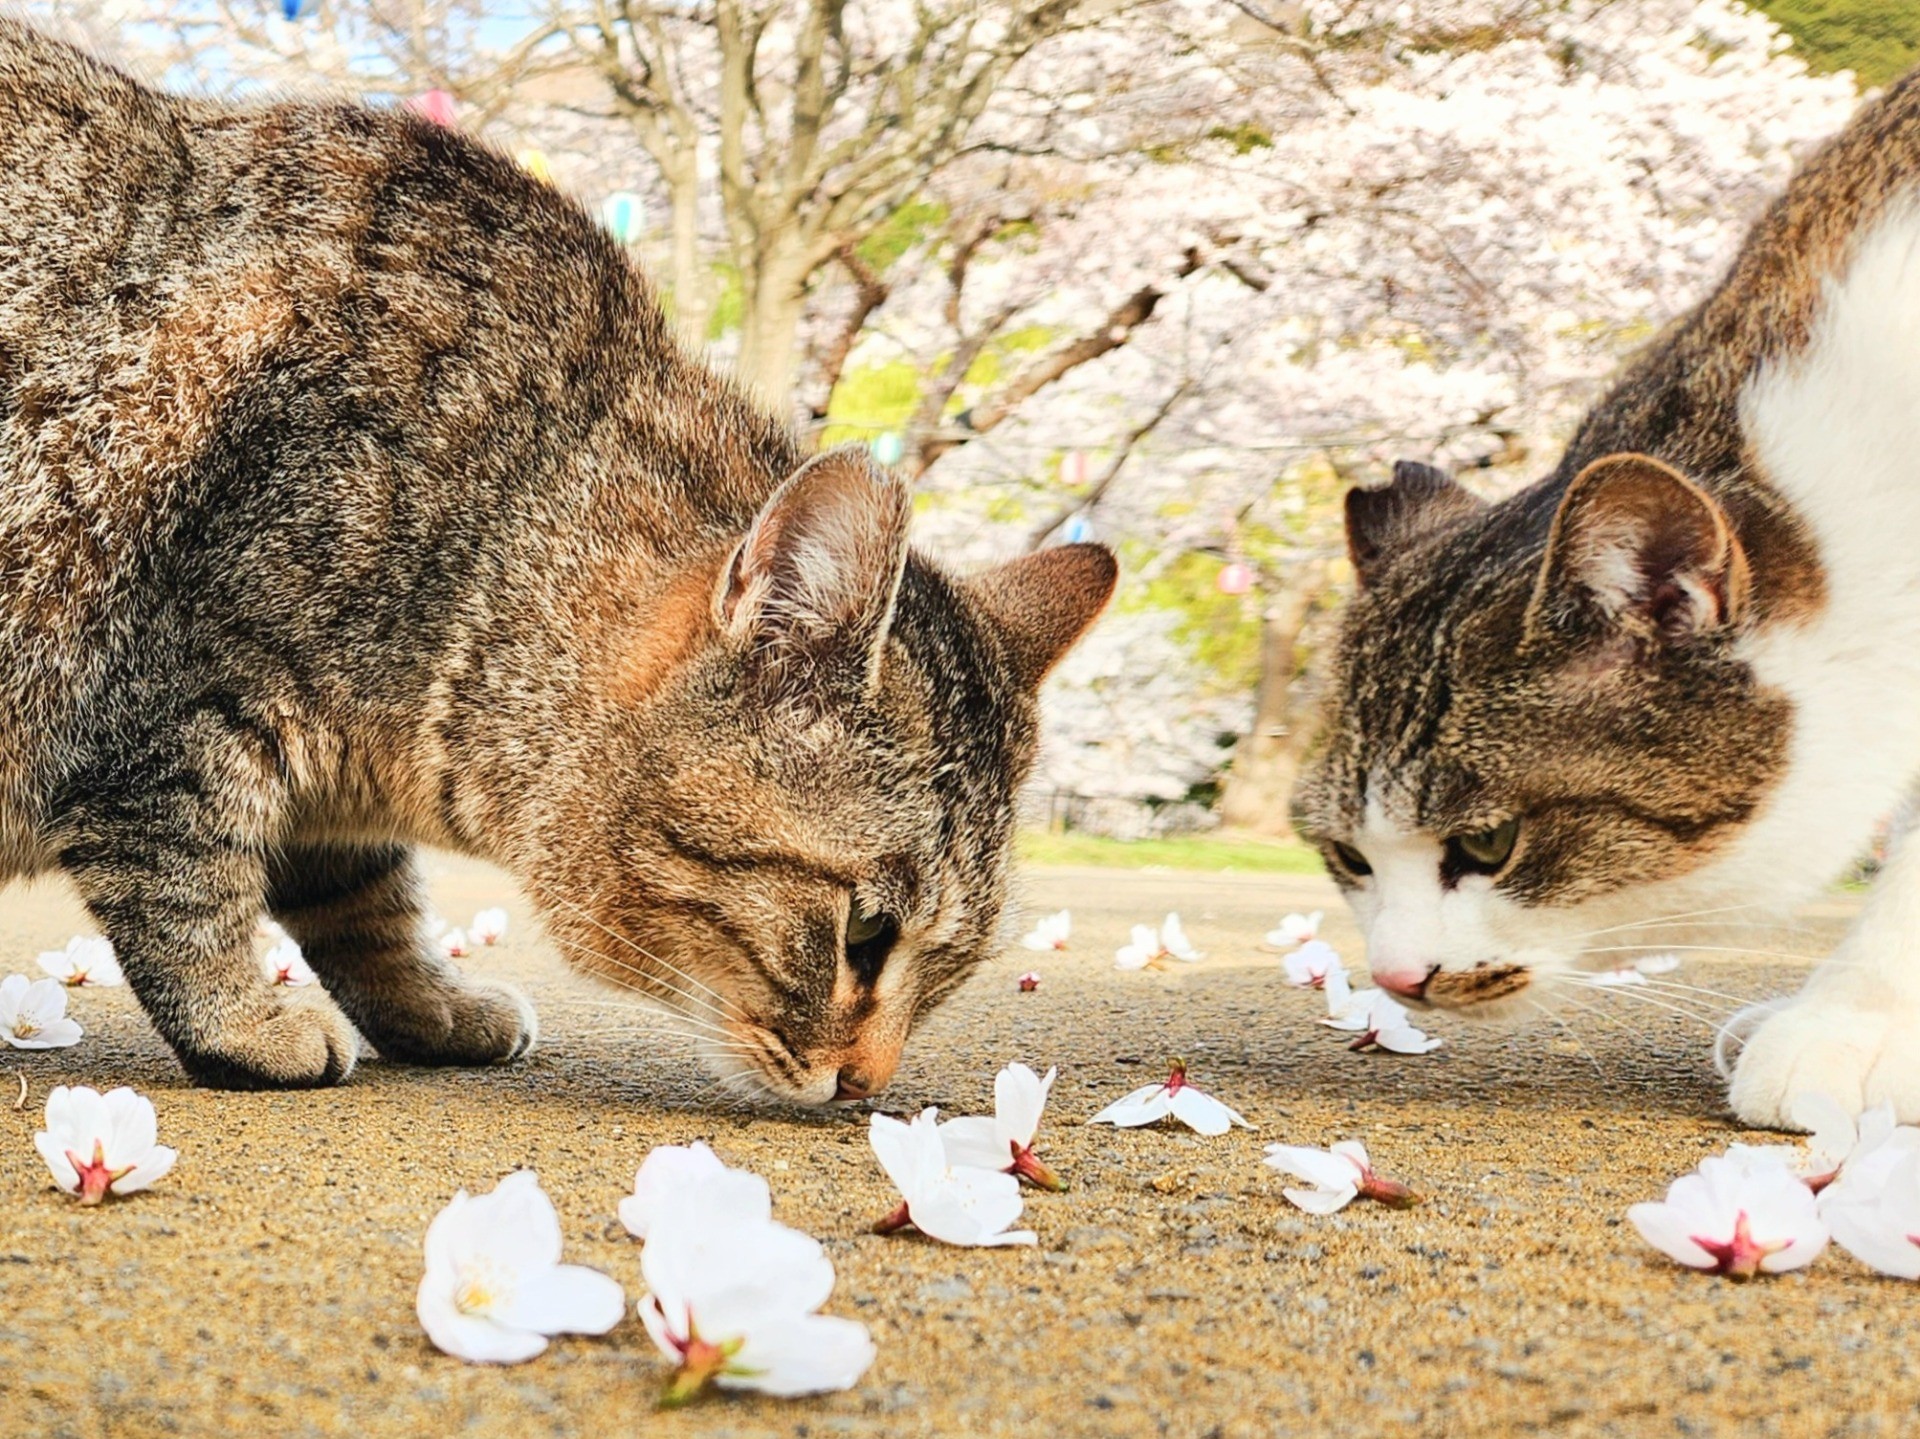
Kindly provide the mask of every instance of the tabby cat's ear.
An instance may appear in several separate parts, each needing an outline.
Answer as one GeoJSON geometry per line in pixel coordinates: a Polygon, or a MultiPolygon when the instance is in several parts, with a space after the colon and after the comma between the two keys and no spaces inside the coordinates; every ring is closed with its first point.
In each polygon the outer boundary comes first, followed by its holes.
{"type": "Polygon", "coordinates": [[[1737,621],[1745,609],[1749,579],[1748,562],[1724,510],[1710,494],[1673,468],[1648,456],[1623,452],[1594,461],[1573,478],[1559,505],[1526,619],[1529,639],[1597,612],[1603,622],[1637,637],[1670,641],[1683,639],[1737,621]]]}
{"type": "Polygon", "coordinates": [[[770,495],[725,569],[714,597],[716,619],[726,634],[750,647],[750,654],[771,672],[869,694],[874,684],[906,557],[910,508],[907,487],[872,463],[862,446],[845,446],[809,459],[770,495]]]}
{"type": "Polygon", "coordinates": [[[1079,543],[1044,549],[967,579],[964,589],[998,627],[1021,683],[1034,689],[1099,615],[1114,591],[1119,567],[1112,553],[1103,545],[1079,543]]]}
{"type": "Polygon", "coordinates": [[[1345,502],[1348,553],[1362,588],[1374,581],[1393,555],[1420,534],[1453,517],[1477,508],[1483,504],[1442,469],[1412,461],[1396,461],[1391,482],[1385,487],[1349,489],[1345,502]]]}

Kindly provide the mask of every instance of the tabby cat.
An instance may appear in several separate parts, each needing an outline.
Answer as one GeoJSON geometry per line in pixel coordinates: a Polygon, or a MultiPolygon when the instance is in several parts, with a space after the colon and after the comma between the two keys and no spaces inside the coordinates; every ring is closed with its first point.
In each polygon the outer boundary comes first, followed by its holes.
{"type": "Polygon", "coordinates": [[[857,449],[812,456],[760,406],[677,348],[648,282],[572,201],[482,145],[412,115],[331,103],[228,106],[161,95],[19,23],[0,21],[0,878],[64,870],[112,940],[138,999],[193,1076],[214,1086],[311,1086],[345,1078],[362,1034],[390,1059],[446,1065],[506,1060],[533,1043],[534,1015],[519,995],[463,979],[426,939],[413,846],[438,844],[512,869],[584,966],[678,1008],[716,1066],[759,1090],[806,1103],[866,1095],[887,1082],[909,1029],[991,950],[1003,905],[1013,795],[1034,755],[1037,684],[1108,599],[1116,566],[1099,546],[1063,546],[960,580],[908,549],[909,495],[857,449]],[[265,982],[250,945],[263,906],[302,944],[325,994],[291,1002],[265,982]]]}
{"type": "MultiPolygon", "coordinates": [[[[1662,921],[1760,902],[1784,906],[1833,878],[1920,771],[1920,75],[1871,103],[1816,155],[1757,224],[1720,287],[1654,342],[1588,416],[1553,474],[1498,504],[1481,503],[1439,471],[1403,464],[1388,488],[1349,494],[1346,520],[1360,590],[1344,622],[1326,741],[1297,791],[1296,811],[1363,921],[1378,982],[1427,1004],[1480,1012],[1508,1011],[1579,969],[1612,966],[1624,946],[1673,940],[1662,921]]],[[[1731,1105],[1753,1125],[1787,1125],[1796,1096],[1820,1090],[1855,1108],[1890,1099],[1905,1121],[1920,1120],[1920,845],[1894,855],[1850,934],[1796,997],[1743,1015],[1731,1105]]]]}

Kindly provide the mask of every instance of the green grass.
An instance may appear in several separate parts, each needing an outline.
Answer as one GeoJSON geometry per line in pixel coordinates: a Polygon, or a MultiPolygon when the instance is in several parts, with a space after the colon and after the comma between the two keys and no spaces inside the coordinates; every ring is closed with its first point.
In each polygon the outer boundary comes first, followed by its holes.
{"type": "Polygon", "coordinates": [[[1082,834],[1024,831],[1016,839],[1016,853],[1029,865],[1089,866],[1138,869],[1148,867],[1223,872],[1303,874],[1324,872],[1318,852],[1304,845],[1245,835],[1215,834],[1126,842],[1082,834]]]}
{"type": "Polygon", "coordinates": [[[1920,0],[1762,0],[1759,8],[1795,38],[1796,49],[1816,71],[1852,69],[1863,85],[1882,85],[1890,83],[1920,60],[1920,0]]]}

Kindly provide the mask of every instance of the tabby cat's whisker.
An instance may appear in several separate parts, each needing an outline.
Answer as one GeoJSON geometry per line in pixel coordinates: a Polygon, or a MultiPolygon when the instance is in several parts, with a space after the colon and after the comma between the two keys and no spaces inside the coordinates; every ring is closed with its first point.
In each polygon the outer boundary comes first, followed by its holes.
{"type": "Polygon", "coordinates": [[[1688,1008],[1642,992],[1638,986],[1588,986],[1596,990],[1613,995],[1627,996],[1647,1005],[1672,1012],[1694,1023],[1700,1024],[1709,1029],[1717,1040],[1728,1028],[1737,1010],[1723,1019],[1716,1015],[1705,1015],[1688,1008]]]}
{"type": "MultiPolygon", "coordinates": [[[[1567,935],[1568,939],[1589,938],[1624,931],[1659,926],[1670,926],[1694,922],[1710,916],[1766,908],[1763,902],[1752,902],[1713,908],[1682,912],[1648,920],[1639,920],[1567,935]]],[[[1763,926],[1769,922],[1763,920],[1752,922],[1763,926]]]]}
{"type": "MultiPolygon", "coordinates": [[[[1811,954],[1755,949],[1743,946],[1699,944],[1659,946],[1657,952],[1668,953],[1699,952],[1717,953],[1766,958],[1777,958],[1803,961],[1818,960],[1820,956],[1811,954]]],[[[1579,954],[1643,953],[1649,948],[1640,944],[1583,948],[1572,952],[1579,954]]]]}
{"type": "MultiPolygon", "coordinates": [[[[647,981],[659,991],[717,1014],[722,1021],[737,1017],[701,995],[683,990],[661,977],[567,936],[552,934],[555,942],[570,947],[595,960],[601,961],[647,981]]],[[[605,980],[631,992],[645,996],[654,991],[634,984],[617,975],[602,975],[605,980]]],[[[724,1033],[724,1026],[695,1011],[683,1014],[685,1018],[711,1026],[718,1032],[724,1033]]]]}
{"type": "Polygon", "coordinates": [[[1537,999],[1527,998],[1526,1002],[1560,1029],[1576,1044],[1592,1066],[1597,1076],[1605,1077],[1603,1071],[1597,1058],[1568,1022],[1537,999]]]}
{"type": "Polygon", "coordinates": [[[616,931],[581,906],[560,896],[559,902],[613,939],[627,946],[649,961],[660,966],[710,995],[724,1006],[732,1003],[728,998],[696,978],[659,957],[631,938],[616,931]]]}
{"type": "Polygon", "coordinates": [[[1655,977],[1644,977],[1648,986],[1656,990],[1705,996],[1727,1000],[1743,1006],[1755,1002],[1758,996],[1743,996],[1732,993],[1655,977]]]}

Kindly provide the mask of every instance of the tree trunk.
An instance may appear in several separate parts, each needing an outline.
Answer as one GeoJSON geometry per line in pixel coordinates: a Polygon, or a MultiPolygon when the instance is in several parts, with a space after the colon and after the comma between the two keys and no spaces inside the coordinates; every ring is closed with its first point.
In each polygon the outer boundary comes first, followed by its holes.
{"type": "Polygon", "coordinates": [[[795,344],[804,308],[806,265],[799,257],[785,253],[783,248],[755,256],[753,268],[742,276],[743,291],[742,340],[737,369],[740,378],[785,419],[791,410],[795,368],[795,344]]]}
{"type": "Polygon", "coordinates": [[[710,303],[711,278],[700,254],[698,223],[699,185],[697,166],[690,154],[685,165],[666,175],[671,204],[671,277],[675,323],[683,342],[697,350],[705,346],[710,303]]]}
{"type": "Polygon", "coordinates": [[[1237,744],[1220,806],[1223,824],[1281,838],[1294,837],[1287,806],[1309,730],[1293,713],[1291,690],[1297,674],[1296,651],[1304,625],[1325,585],[1325,566],[1316,561],[1301,565],[1293,584],[1270,604],[1262,618],[1262,664],[1252,728],[1237,744]]]}

